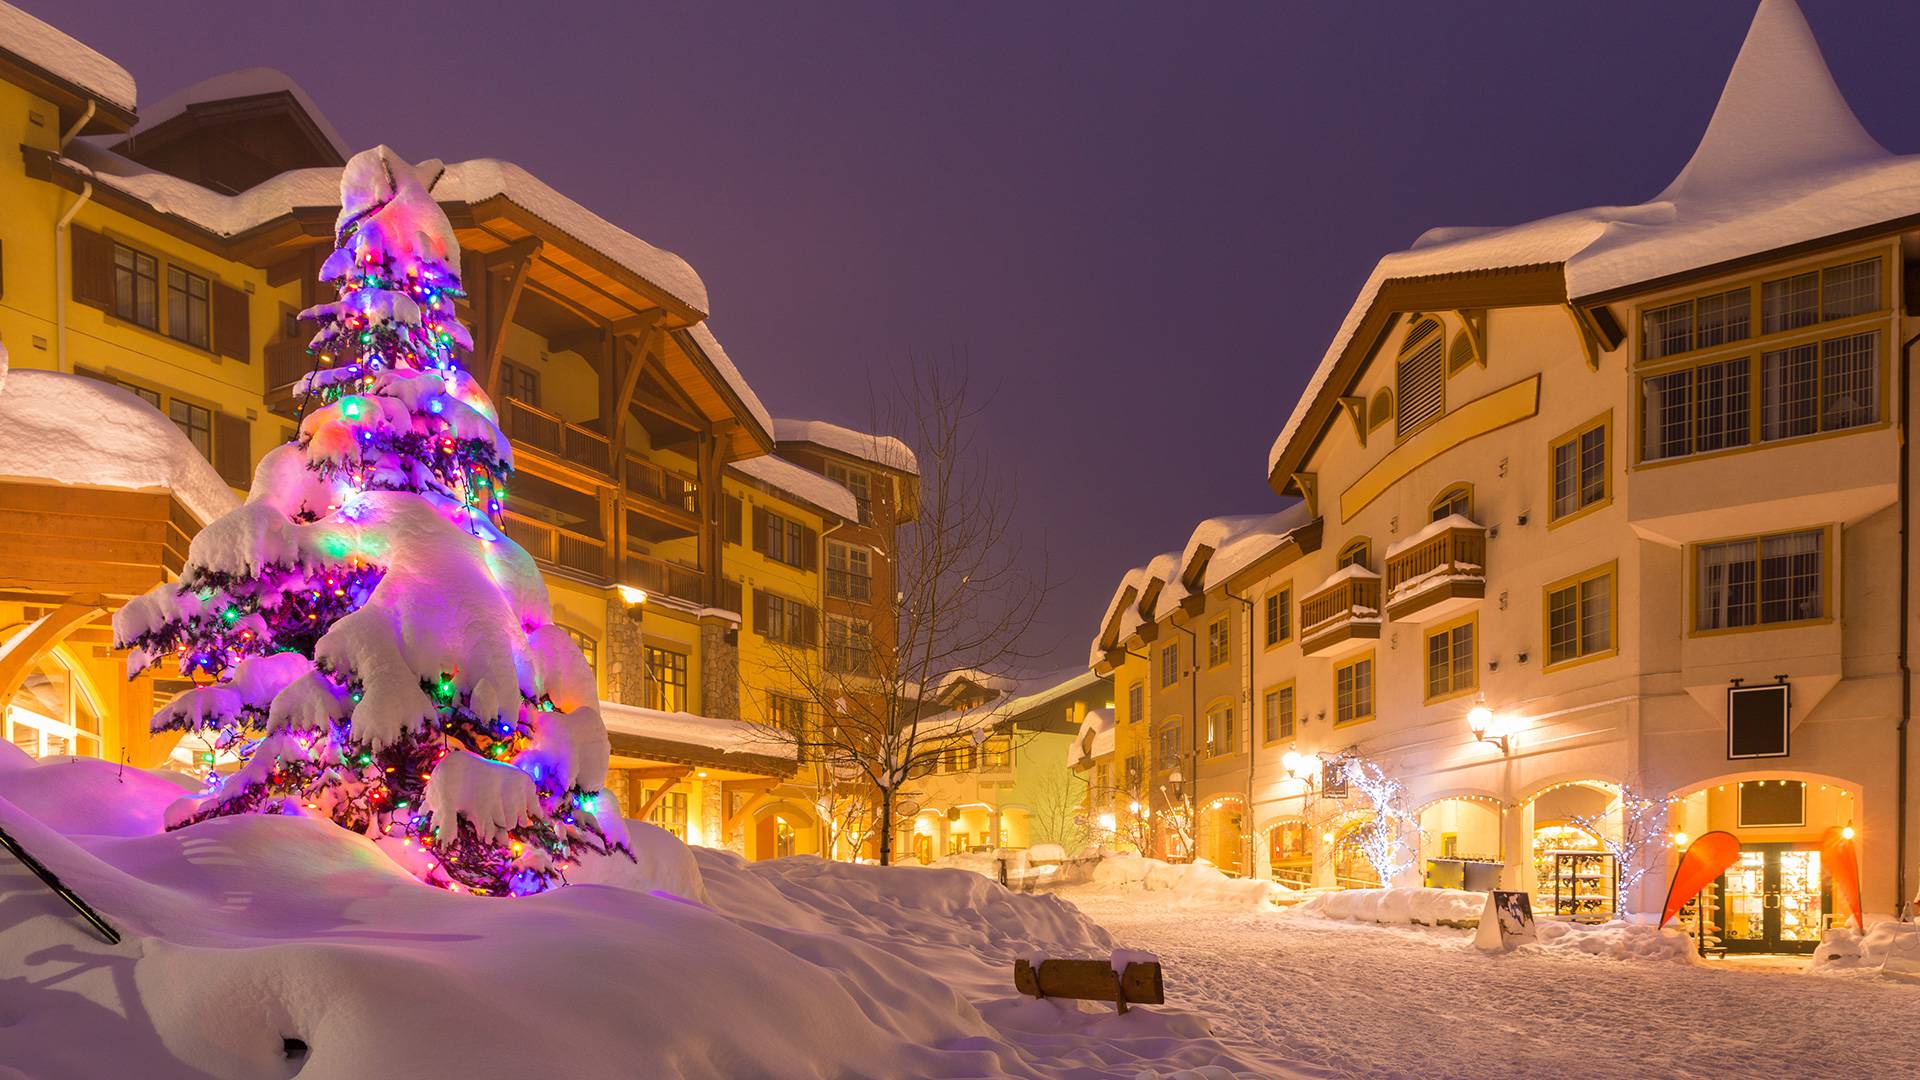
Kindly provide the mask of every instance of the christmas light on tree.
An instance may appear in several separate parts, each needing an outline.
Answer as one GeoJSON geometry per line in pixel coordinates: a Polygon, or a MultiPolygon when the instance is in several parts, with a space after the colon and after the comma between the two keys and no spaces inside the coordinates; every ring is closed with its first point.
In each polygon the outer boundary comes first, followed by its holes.
{"type": "Polygon", "coordinates": [[[241,812],[318,815],[373,838],[426,882],[456,891],[519,896],[553,887],[578,858],[629,852],[616,799],[599,790],[610,759],[593,673],[566,632],[552,621],[546,589],[530,556],[503,533],[502,510],[513,457],[491,401],[458,360],[473,341],[457,317],[459,246],[446,217],[429,193],[438,163],[412,167],[383,146],[356,155],[344,169],[336,247],[319,274],[339,297],[301,314],[320,325],[311,345],[317,368],[297,385],[301,419],[296,439],[261,459],[246,504],[210,524],[194,540],[179,579],[132,601],[114,618],[117,643],[132,650],[131,674],[169,657],[199,684],[158,711],[152,728],[204,733],[238,760],[238,768],[209,774],[207,791],[169,810],[170,829],[241,812]]]}

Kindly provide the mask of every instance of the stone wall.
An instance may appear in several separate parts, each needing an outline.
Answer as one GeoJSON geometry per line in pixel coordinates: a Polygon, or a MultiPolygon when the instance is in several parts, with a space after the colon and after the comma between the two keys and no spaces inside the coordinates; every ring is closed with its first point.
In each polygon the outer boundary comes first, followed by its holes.
{"type": "Polygon", "coordinates": [[[741,719],[739,655],[736,627],[730,621],[713,618],[702,618],[700,624],[700,690],[699,707],[702,715],[720,718],[741,719]]]}

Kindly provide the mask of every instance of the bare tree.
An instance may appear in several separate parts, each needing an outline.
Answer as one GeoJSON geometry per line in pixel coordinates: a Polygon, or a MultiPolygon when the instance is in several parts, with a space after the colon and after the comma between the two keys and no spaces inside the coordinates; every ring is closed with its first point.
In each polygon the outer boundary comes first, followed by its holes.
{"type": "Polygon", "coordinates": [[[1065,768],[1048,771],[1035,788],[1029,810],[1029,829],[1032,842],[1058,845],[1070,856],[1078,854],[1096,839],[1096,829],[1090,817],[1092,811],[1088,794],[1091,784],[1065,768]]]}
{"type": "Polygon", "coordinates": [[[944,755],[976,753],[992,739],[1015,744],[1023,738],[994,703],[953,710],[946,692],[959,676],[987,686],[1028,667],[1039,657],[1024,646],[1049,589],[1043,552],[1029,565],[1013,528],[1014,486],[994,469],[976,431],[983,404],[975,400],[964,365],[909,363],[884,400],[876,394],[874,453],[884,455],[883,434],[893,434],[915,450],[919,475],[918,512],[895,531],[893,634],[858,639],[847,624],[828,619],[823,641],[773,642],[770,678],[781,680],[810,705],[805,723],[793,727],[760,720],[761,736],[792,747],[803,760],[817,761],[843,786],[860,791],[873,817],[880,863],[892,863],[895,809],[914,784],[934,771],[944,755]]]}

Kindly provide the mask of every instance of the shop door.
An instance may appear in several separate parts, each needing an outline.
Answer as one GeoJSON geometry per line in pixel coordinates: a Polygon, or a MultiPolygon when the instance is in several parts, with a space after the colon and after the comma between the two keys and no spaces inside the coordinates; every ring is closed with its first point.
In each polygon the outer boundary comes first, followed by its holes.
{"type": "Polygon", "coordinates": [[[1720,914],[1722,947],[1729,952],[1766,953],[1811,953],[1819,944],[1829,897],[1822,880],[1819,851],[1799,850],[1788,844],[1744,845],[1736,862],[1716,883],[1716,897],[1720,914]]]}

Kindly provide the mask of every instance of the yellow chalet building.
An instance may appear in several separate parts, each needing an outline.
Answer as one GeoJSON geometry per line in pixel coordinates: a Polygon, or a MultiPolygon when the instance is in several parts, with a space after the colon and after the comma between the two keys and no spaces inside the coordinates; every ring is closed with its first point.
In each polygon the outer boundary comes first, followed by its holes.
{"type": "MultiPolygon", "coordinates": [[[[313,364],[295,313],[319,300],[316,273],[329,248],[347,145],[305,92],[279,72],[256,68],[217,76],[147,105],[121,67],[40,20],[0,3],[0,140],[20,149],[0,162],[0,333],[19,391],[62,402],[86,397],[45,384],[45,372],[99,388],[82,406],[133,431],[164,419],[205,468],[109,475],[0,463],[0,643],[0,702],[31,712],[15,740],[38,752],[85,752],[145,765],[206,752],[145,736],[145,716],[180,685],[162,677],[126,683],[124,662],[106,647],[112,609],[177,569],[191,535],[224,505],[204,489],[244,494],[257,459],[295,431],[292,385],[313,364]],[[33,706],[21,686],[64,679],[66,706],[33,706]]],[[[451,163],[433,191],[458,231],[468,298],[460,312],[477,339],[470,365],[496,402],[518,462],[508,505],[508,530],[541,564],[559,621],[571,631],[597,672],[614,749],[612,789],[628,809],[693,841],[764,855],[818,849],[817,787],[788,747],[752,733],[781,694],[750,660],[768,635],[789,634],[819,655],[826,578],[819,538],[861,520],[863,501],[815,455],[807,468],[776,453],[774,421],[709,327],[707,289],[689,264],[610,223],[509,161],[451,163]]],[[[888,505],[912,506],[912,470],[896,460],[870,470],[900,491],[888,505]]],[[[159,452],[158,435],[132,439],[128,453],[159,452]]]]}
{"type": "Polygon", "coordinates": [[[1499,883],[1533,892],[1537,910],[1599,916],[1615,908],[1620,868],[1603,843],[1638,830],[1647,846],[1635,911],[1657,908],[1680,848],[1710,829],[1738,837],[1740,860],[1706,895],[1729,950],[1809,952],[1835,914],[1822,842],[1854,844],[1869,914],[1905,910],[1919,885],[1912,770],[1911,348],[1920,338],[1920,159],[1890,155],[1860,125],[1837,89],[1803,16],[1789,0],[1764,0],[1696,151],[1664,192],[1639,205],[1587,208],[1512,227],[1434,229],[1375,267],[1274,444],[1266,468],[1275,493],[1299,503],[1291,538],[1217,585],[1188,546],[1128,575],[1105,614],[1091,659],[1116,674],[1120,716],[1116,755],[1157,794],[1166,758],[1193,784],[1214,717],[1237,705],[1230,751],[1244,749],[1250,872],[1323,887],[1376,883],[1352,838],[1375,818],[1372,801],[1328,773],[1329,758],[1369,760],[1403,786],[1394,819],[1412,864],[1395,884],[1499,883]],[[1623,792],[1657,806],[1641,831],[1622,812],[1623,792]]]}

